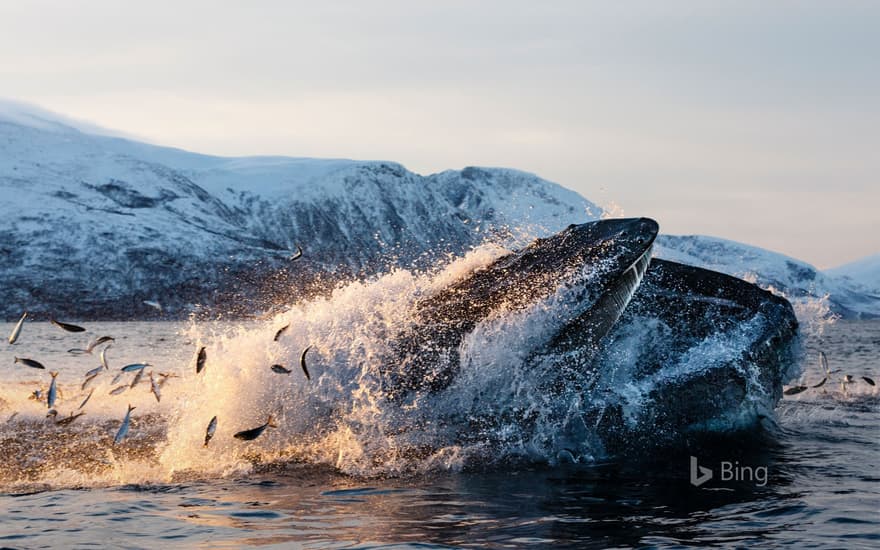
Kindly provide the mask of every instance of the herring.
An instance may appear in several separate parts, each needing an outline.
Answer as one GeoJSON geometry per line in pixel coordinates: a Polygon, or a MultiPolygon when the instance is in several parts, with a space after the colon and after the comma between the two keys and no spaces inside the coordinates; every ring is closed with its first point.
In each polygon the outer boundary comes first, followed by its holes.
{"type": "Polygon", "coordinates": [[[151,365],[148,363],[135,363],[124,366],[121,369],[122,372],[131,372],[138,371],[142,370],[151,365]]]}
{"type": "Polygon", "coordinates": [[[156,380],[152,371],[151,371],[149,376],[150,378],[151,390],[156,398],[157,402],[160,402],[161,397],[160,388],[156,380]]]}
{"type": "Polygon", "coordinates": [[[56,383],[58,372],[50,372],[52,379],[49,389],[48,393],[47,402],[48,408],[52,409],[53,408],[57,398],[57,387],[56,383]]]}
{"type": "Polygon", "coordinates": [[[201,346],[197,353],[196,362],[196,373],[198,374],[205,368],[206,356],[206,348],[203,346],[201,346]]]}
{"type": "Polygon", "coordinates": [[[258,437],[269,427],[277,428],[277,426],[274,422],[274,417],[270,414],[266,423],[258,427],[238,432],[234,435],[235,438],[248,441],[256,439],[258,437]]]}
{"type": "Polygon", "coordinates": [[[298,244],[295,244],[297,250],[296,254],[295,254],[290,257],[290,261],[294,261],[297,260],[302,257],[303,253],[303,252],[301,248],[298,244]]]}
{"type": "Polygon", "coordinates": [[[133,379],[129,387],[132,388],[136,387],[140,382],[144,372],[145,372],[144,369],[139,369],[141,370],[138,370],[133,379]]]}
{"type": "Polygon", "coordinates": [[[86,329],[80,326],[62,322],[58,321],[51,317],[49,322],[67,332],[77,333],[80,332],[84,332],[86,329]]]}
{"type": "Polygon", "coordinates": [[[90,377],[94,376],[98,374],[103,370],[103,366],[99,366],[97,367],[92,369],[85,373],[85,377],[90,377]]]}
{"type": "Polygon", "coordinates": [[[308,381],[310,381],[310,375],[306,363],[306,354],[310,349],[312,345],[306,347],[301,356],[300,364],[303,371],[308,381]]]}
{"type": "Polygon", "coordinates": [[[210,421],[207,427],[204,442],[204,447],[207,447],[209,442],[213,436],[216,430],[217,424],[217,416],[214,416],[210,421]]]}
{"type": "Polygon", "coordinates": [[[32,368],[41,369],[45,369],[45,366],[39,362],[28,358],[24,358],[14,357],[14,363],[20,363],[24,365],[32,368]]]}
{"type": "Polygon", "coordinates": [[[273,339],[274,341],[278,341],[278,340],[286,330],[290,327],[290,323],[288,323],[276,331],[275,335],[273,339]]]}
{"type": "Polygon", "coordinates": [[[129,430],[130,422],[130,418],[131,412],[137,407],[132,407],[129,403],[128,409],[123,421],[114,438],[114,445],[120,443],[127,435],[129,430]]]}
{"type": "Polygon", "coordinates": [[[81,416],[85,414],[85,412],[80,412],[74,415],[72,411],[69,416],[55,421],[56,425],[61,426],[65,426],[70,424],[74,421],[81,416]]]}
{"type": "Polygon", "coordinates": [[[109,367],[106,358],[106,351],[112,346],[108,346],[104,348],[103,348],[100,354],[100,358],[101,364],[105,370],[109,370],[109,367]]]}
{"type": "Polygon", "coordinates": [[[89,342],[85,350],[87,353],[91,354],[94,348],[98,346],[107,342],[115,342],[115,338],[111,336],[102,336],[90,342],[89,342]]]}
{"type": "Polygon", "coordinates": [[[92,395],[94,392],[94,387],[87,396],[82,402],[77,409],[78,410],[83,408],[90,399],[92,395]]]}
{"type": "Polygon", "coordinates": [[[15,344],[19,336],[22,329],[23,324],[28,314],[26,311],[25,311],[15,326],[8,339],[9,345],[15,344]]]}

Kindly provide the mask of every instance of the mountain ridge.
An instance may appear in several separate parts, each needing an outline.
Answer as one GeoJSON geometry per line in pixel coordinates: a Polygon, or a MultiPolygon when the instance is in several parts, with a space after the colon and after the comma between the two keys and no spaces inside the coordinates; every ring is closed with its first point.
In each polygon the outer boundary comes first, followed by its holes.
{"type": "MultiPolygon", "coordinates": [[[[47,117],[9,116],[11,106],[0,104],[0,316],[15,320],[25,308],[40,314],[112,318],[146,318],[158,313],[142,302],[151,299],[166,305],[165,315],[178,318],[201,310],[245,315],[270,308],[276,301],[320,291],[345,278],[370,276],[397,266],[424,268],[492,239],[513,245],[606,215],[600,207],[570,190],[532,174],[511,169],[470,167],[422,176],[394,162],[282,157],[216,157],[134,141],[117,135],[95,134],[47,117]],[[303,258],[292,265],[290,258],[298,246],[306,250],[303,258]]],[[[798,260],[731,241],[710,237],[661,235],[656,255],[748,278],[797,298],[820,298],[828,293],[834,309],[845,316],[880,316],[880,298],[845,278],[829,276],[798,260]]]]}

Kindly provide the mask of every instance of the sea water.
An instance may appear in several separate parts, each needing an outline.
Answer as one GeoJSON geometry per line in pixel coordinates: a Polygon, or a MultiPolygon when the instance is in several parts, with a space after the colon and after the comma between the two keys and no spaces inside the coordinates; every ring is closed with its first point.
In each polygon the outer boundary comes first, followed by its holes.
{"type": "MultiPolygon", "coordinates": [[[[0,349],[0,546],[17,547],[298,546],[327,548],[423,545],[481,547],[787,546],[874,547],[880,544],[880,402],[877,388],[861,378],[880,379],[880,321],[839,321],[806,334],[800,383],[815,385],[825,376],[817,359],[821,349],[836,372],[824,385],[784,399],[756,437],[723,439],[695,455],[673,451],[640,456],[616,457],[582,451],[571,453],[534,444],[535,435],[510,426],[495,427],[491,445],[454,440],[430,403],[409,402],[404,410],[384,404],[374,364],[382,356],[388,335],[407,319],[407,309],[416,297],[448,282],[442,275],[426,278],[398,271],[376,283],[349,285],[328,298],[297,305],[279,315],[246,322],[84,323],[89,332],[70,335],[47,323],[26,323],[18,343],[0,349]],[[51,371],[58,371],[58,420],[85,411],[67,427],[54,424],[44,400],[28,398],[34,390],[47,390],[51,371]],[[102,334],[115,337],[105,356],[110,367],[83,390],[84,373],[100,364],[100,346],[90,355],[75,351],[102,334]],[[279,424],[251,443],[235,439],[232,434],[264,424],[271,413],[279,424]],[[113,380],[126,363],[150,362],[139,385],[129,373],[113,380]],[[134,406],[129,436],[114,446],[113,439],[129,405],[134,406]],[[695,485],[690,462],[712,471],[712,479],[695,485]],[[45,372],[14,363],[16,355],[44,362],[45,372]],[[205,370],[196,375],[195,356],[203,345],[207,355],[205,370]],[[205,427],[217,415],[218,431],[205,447],[205,427]],[[299,366],[305,347],[313,346],[306,358],[311,381],[299,366]],[[164,382],[156,399],[148,376],[164,382]],[[271,364],[285,364],[291,374],[274,373],[271,364]],[[842,386],[839,379],[849,373],[855,382],[842,386]]],[[[499,409],[529,404],[529,380],[510,370],[510,376],[470,380],[497,385],[488,398],[439,401],[470,415],[494,398],[499,409]]],[[[475,372],[491,374],[515,363],[516,349],[499,346],[475,372]]],[[[555,430],[549,419],[540,429],[555,430]]]]}

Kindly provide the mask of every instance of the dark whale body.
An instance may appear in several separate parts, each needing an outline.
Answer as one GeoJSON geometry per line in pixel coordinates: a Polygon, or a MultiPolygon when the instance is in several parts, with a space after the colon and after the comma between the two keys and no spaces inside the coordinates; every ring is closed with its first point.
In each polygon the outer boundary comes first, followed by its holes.
{"type": "Polygon", "coordinates": [[[673,443],[696,433],[714,433],[750,427],[771,415],[796,354],[797,321],[789,302],[748,282],[716,272],[649,257],[659,226],[651,219],[603,220],[574,226],[507,255],[419,301],[412,310],[412,324],[392,339],[382,372],[383,387],[389,399],[403,405],[425,397],[449,395],[463,388],[456,385],[467,354],[466,339],[483,325],[500,318],[541,312],[536,327],[542,334],[509,342],[523,358],[517,375],[533,377],[534,404],[506,409],[494,400],[505,396],[485,395],[487,412],[469,411],[466,418],[449,419],[448,425],[457,425],[458,441],[487,442],[501,425],[516,425],[536,436],[529,445],[582,450],[592,455],[598,446],[611,453],[673,443]],[[546,434],[546,426],[553,424],[566,433],[546,434]]]}
{"type": "Polygon", "coordinates": [[[578,341],[582,347],[597,343],[614,324],[638,286],[650,260],[650,251],[658,230],[657,222],[646,218],[607,220],[571,226],[547,239],[538,239],[522,250],[509,254],[415,304],[412,327],[395,339],[393,355],[386,368],[388,393],[396,397],[408,392],[437,392],[449,386],[460,368],[458,348],[462,341],[479,323],[500,315],[524,311],[556,296],[559,316],[549,321],[557,325],[550,328],[546,346],[554,347],[559,339],[578,341]]]}
{"type": "Polygon", "coordinates": [[[632,345],[634,341],[626,336],[639,333],[638,357],[628,377],[632,383],[645,385],[646,405],[627,419],[621,403],[612,403],[605,408],[597,425],[608,447],[617,450],[673,443],[699,434],[735,431],[752,426],[771,414],[782,395],[782,386],[798,353],[797,321],[791,304],[783,298],[745,281],[725,274],[661,259],[653,259],[638,291],[606,341],[597,362],[608,361],[618,346],[632,345]],[[701,357],[699,349],[719,344],[734,347],[730,355],[701,357]]]}

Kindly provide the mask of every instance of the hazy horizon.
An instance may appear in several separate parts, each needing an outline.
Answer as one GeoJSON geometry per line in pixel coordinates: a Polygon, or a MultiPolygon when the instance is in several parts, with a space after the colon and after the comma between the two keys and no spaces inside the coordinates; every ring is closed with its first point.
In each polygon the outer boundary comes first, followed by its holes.
{"type": "Polygon", "coordinates": [[[654,217],[665,233],[714,235],[777,251],[826,269],[880,252],[876,229],[880,133],[880,77],[874,57],[880,49],[880,5],[863,2],[775,4],[678,2],[616,5],[570,2],[542,5],[514,2],[411,4],[397,1],[315,6],[275,2],[218,8],[212,3],[161,2],[128,7],[103,0],[70,5],[37,2],[0,5],[0,78],[2,95],[166,146],[217,155],[276,155],[396,161],[419,174],[473,165],[509,167],[535,173],[604,206],[615,203],[628,215],[654,217]]]}

